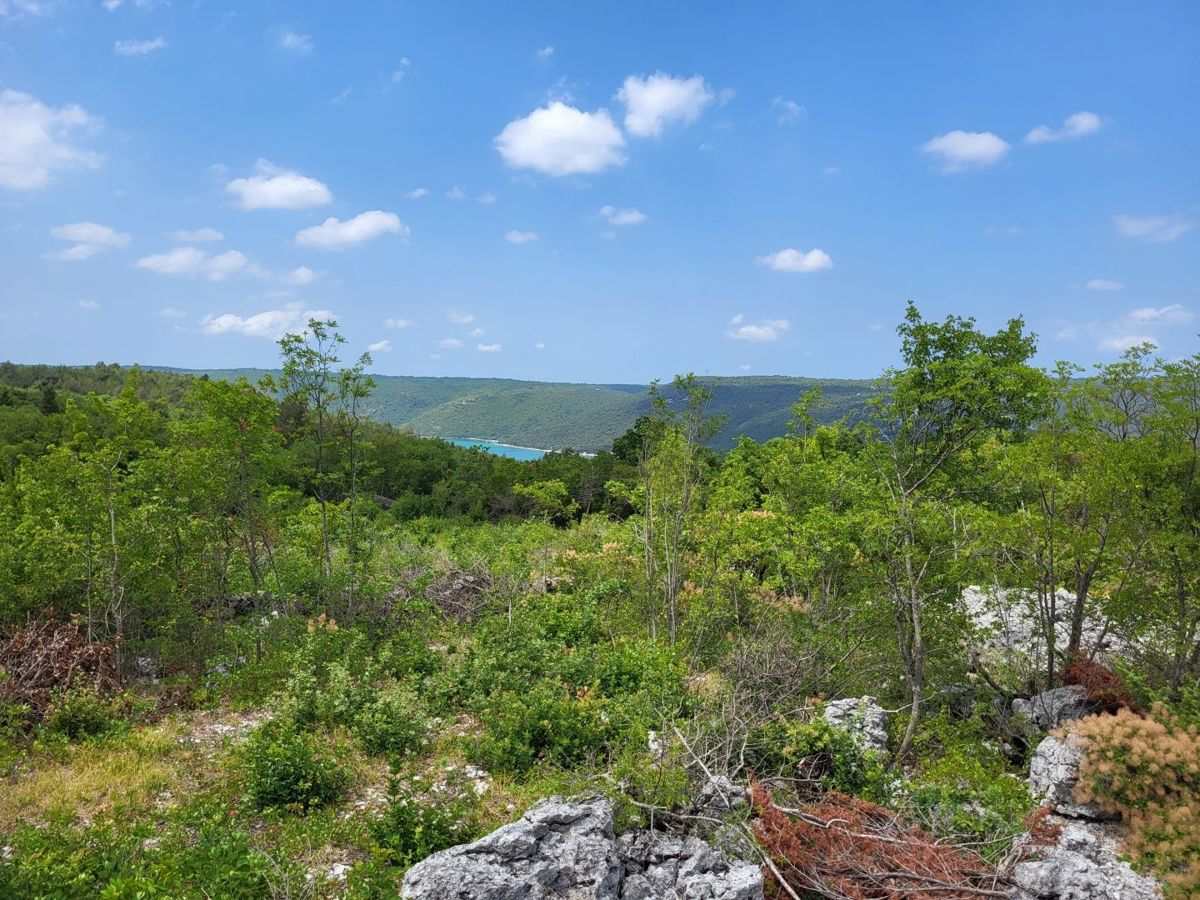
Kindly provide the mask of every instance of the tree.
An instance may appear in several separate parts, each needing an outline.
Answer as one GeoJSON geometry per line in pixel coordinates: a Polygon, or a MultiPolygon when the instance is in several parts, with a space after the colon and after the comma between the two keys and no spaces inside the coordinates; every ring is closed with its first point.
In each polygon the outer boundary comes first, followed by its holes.
{"type": "Polygon", "coordinates": [[[979,331],[974,319],[950,315],[941,323],[925,322],[911,301],[899,329],[904,368],[887,372],[869,409],[867,426],[875,440],[875,464],[887,503],[887,513],[876,530],[874,549],[885,569],[896,620],[897,645],[910,700],[910,718],[897,755],[903,758],[911,746],[926,697],[926,609],[933,601],[950,599],[959,586],[943,564],[953,557],[953,538],[939,520],[943,502],[954,495],[954,481],[947,476],[988,436],[1024,432],[1045,410],[1049,392],[1046,376],[1028,364],[1037,346],[1019,317],[991,336],[979,331]]]}

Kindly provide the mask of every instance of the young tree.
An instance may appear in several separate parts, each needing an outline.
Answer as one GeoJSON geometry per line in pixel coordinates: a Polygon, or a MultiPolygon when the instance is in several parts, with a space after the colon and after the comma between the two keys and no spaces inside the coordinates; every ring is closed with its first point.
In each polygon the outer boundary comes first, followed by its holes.
{"type": "Polygon", "coordinates": [[[899,330],[905,368],[889,371],[869,409],[868,427],[873,434],[877,474],[886,492],[887,514],[876,531],[874,549],[884,566],[896,618],[897,644],[911,704],[909,722],[897,754],[904,757],[910,748],[926,700],[926,610],[932,602],[954,600],[959,584],[943,563],[953,557],[953,537],[942,524],[938,506],[954,494],[953,469],[989,435],[1023,432],[1044,411],[1048,394],[1047,377],[1028,363],[1035,350],[1035,338],[1025,332],[1022,319],[1014,319],[992,336],[978,330],[974,319],[950,315],[943,323],[925,322],[911,302],[899,330]]]}

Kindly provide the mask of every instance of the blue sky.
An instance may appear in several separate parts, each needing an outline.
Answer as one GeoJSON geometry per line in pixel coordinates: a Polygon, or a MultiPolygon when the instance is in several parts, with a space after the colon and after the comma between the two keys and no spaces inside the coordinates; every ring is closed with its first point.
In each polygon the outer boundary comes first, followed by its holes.
{"type": "Polygon", "coordinates": [[[990,327],[1020,313],[1040,336],[1040,360],[1108,361],[1134,340],[1153,339],[1168,357],[1200,350],[1200,7],[1193,3],[385,3],[375,4],[0,0],[0,357],[23,362],[120,362],[205,367],[272,365],[278,334],[314,313],[335,315],[354,352],[372,349],[375,372],[637,382],[678,372],[871,377],[896,360],[895,328],[910,297],[927,316],[973,315],[990,327]]]}

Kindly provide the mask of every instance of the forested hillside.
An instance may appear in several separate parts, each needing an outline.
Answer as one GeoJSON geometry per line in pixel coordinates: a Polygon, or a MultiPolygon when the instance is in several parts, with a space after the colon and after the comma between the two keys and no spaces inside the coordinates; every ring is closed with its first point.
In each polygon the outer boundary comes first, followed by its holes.
{"type": "MultiPolygon", "coordinates": [[[[415,436],[375,420],[382,385],[344,353],[336,323],[316,321],[280,342],[281,364],[268,381],[131,372],[4,368],[0,437],[0,897],[396,897],[407,871],[443,850],[479,837],[549,796],[603,798],[598,839],[620,844],[629,879],[650,869],[636,841],[661,839],[724,879],[729,855],[777,896],[920,898],[1030,896],[1011,889],[1099,864],[1076,851],[1107,852],[1104,873],[1186,898],[1200,890],[1200,737],[1200,358],[1158,360],[1147,345],[1090,372],[1032,367],[1035,342],[1019,318],[990,334],[965,317],[926,322],[912,306],[899,329],[904,362],[869,399],[855,382],[826,387],[831,407],[854,414],[823,424],[820,398],[794,379],[677,379],[657,393],[596,389],[630,398],[631,427],[594,458],[559,452],[527,464],[415,436]],[[770,440],[742,439],[726,453],[708,446],[732,408],[770,440]],[[1116,835],[1139,873],[1116,859],[1116,835]]],[[[585,388],[532,390],[547,412],[585,388]]],[[[456,384],[429,403],[470,406],[456,384]]],[[[559,845],[577,820],[553,819],[559,845]]],[[[415,394],[395,407],[417,418],[415,394]]]]}
{"type": "MultiPolygon", "coordinates": [[[[646,385],[549,383],[501,379],[374,376],[376,386],[366,406],[374,419],[425,435],[444,437],[471,437],[546,449],[572,448],[584,452],[608,449],[613,441],[651,408],[646,385]]],[[[742,435],[761,442],[785,434],[793,403],[808,390],[817,388],[823,401],[812,410],[817,421],[826,424],[860,412],[875,388],[871,381],[799,378],[782,376],[700,377],[712,394],[711,406],[726,417],[711,446],[728,451],[742,435]]],[[[256,383],[266,371],[248,370],[194,370],[194,374],[229,380],[243,377],[256,383]]],[[[664,387],[665,396],[675,402],[681,400],[669,385],[664,387]]]]}

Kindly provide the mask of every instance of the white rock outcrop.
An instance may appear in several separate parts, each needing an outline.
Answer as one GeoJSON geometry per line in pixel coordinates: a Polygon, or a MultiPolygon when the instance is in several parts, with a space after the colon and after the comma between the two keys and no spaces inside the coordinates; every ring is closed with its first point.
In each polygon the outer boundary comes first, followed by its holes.
{"type": "Polygon", "coordinates": [[[823,707],[823,717],[831,726],[848,731],[865,750],[887,752],[888,746],[887,724],[888,720],[887,712],[878,705],[874,697],[866,696],[858,698],[852,698],[830,701],[823,707]]]}
{"type": "Polygon", "coordinates": [[[1072,822],[1051,817],[1045,821],[1062,829],[1057,845],[1048,847],[1025,844],[1022,859],[1011,869],[1012,900],[1155,900],[1162,897],[1161,888],[1154,879],[1138,874],[1120,856],[1120,849],[1112,829],[1095,823],[1072,822]]]}

